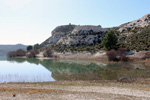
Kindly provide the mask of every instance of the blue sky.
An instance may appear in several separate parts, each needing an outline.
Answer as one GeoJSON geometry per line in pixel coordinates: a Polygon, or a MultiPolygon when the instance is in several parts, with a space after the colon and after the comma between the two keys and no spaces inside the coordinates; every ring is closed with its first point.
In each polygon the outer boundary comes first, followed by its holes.
{"type": "Polygon", "coordinates": [[[27,45],[30,44],[40,43],[44,41],[46,39],[51,36],[51,32],[56,26],[69,24],[70,23],[78,25],[100,25],[103,27],[109,27],[118,26],[121,24],[138,19],[148,13],[150,13],[150,0],[0,0],[0,44],[13,44],[22,43],[27,45]]]}

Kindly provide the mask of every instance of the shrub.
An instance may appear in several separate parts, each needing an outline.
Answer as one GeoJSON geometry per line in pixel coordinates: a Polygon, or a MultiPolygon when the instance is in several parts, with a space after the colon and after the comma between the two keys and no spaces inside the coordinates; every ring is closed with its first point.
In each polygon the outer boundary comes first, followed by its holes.
{"type": "Polygon", "coordinates": [[[46,57],[53,57],[53,51],[49,48],[48,48],[44,51],[43,56],[46,57]]]}
{"type": "Polygon", "coordinates": [[[30,45],[31,46],[27,46],[27,51],[29,51],[33,49],[34,48],[30,45]]]}
{"type": "Polygon", "coordinates": [[[21,57],[26,55],[26,52],[24,50],[20,49],[16,50],[18,51],[14,51],[8,52],[7,57],[11,57],[9,58],[16,57],[21,57]]]}
{"type": "Polygon", "coordinates": [[[116,36],[114,31],[108,31],[110,32],[106,33],[106,35],[103,40],[102,43],[104,45],[105,49],[109,50],[117,48],[116,47],[116,45],[118,40],[117,36],[116,36]]]}
{"type": "Polygon", "coordinates": [[[150,52],[146,52],[144,55],[143,59],[142,57],[143,60],[150,59],[150,52]]]}
{"type": "Polygon", "coordinates": [[[16,52],[16,56],[19,57],[27,55],[25,54],[27,53],[23,50],[22,49],[18,49],[16,52]]]}
{"type": "Polygon", "coordinates": [[[34,45],[33,48],[35,49],[39,49],[40,47],[40,45],[38,43],[34,45]]]}
{"type": "Polygon", "coordinates": [[[116,50],[113,49],[113,50],[106,51],[108,52],[106,53],[109,61],[117,61],[117,54],[116,50]]]}
{"type": "Polygon", "coordinates": [[[129,61],[129,59],[125,54],[120,57],[120,61],[127,62],[129,61]]]}
{"type": "Polygon", "coordinates": [[[127,56],[127,49],[125,48],[119,48],[117,51],[117,56],[120,58],[117,58],[121,61],[127,62],[129,60],[127,56]]]}
{"type": "Polygon", "coordinates": [[[14,51],[9,52],[7,53],[7,57],[11,58],[16,57],[16,52],[14,51]]]}
{"type": "Polygon", "coordinates": [[[117,50],[113,50],[115,49],[107,51],[107,53],[106,53],[109,61],[120,61],[127,62],[129,60],[127,56],[127,52],[125,51],[128,51],[124,48],[120,48],[117,50]]]}
{"type": "Polygon", "coordinates": [[[32,50],[28,51],[28,52],[26,56],[29,58],[35,58],[36,56],[39,52],[38,50],[32,50]]]}

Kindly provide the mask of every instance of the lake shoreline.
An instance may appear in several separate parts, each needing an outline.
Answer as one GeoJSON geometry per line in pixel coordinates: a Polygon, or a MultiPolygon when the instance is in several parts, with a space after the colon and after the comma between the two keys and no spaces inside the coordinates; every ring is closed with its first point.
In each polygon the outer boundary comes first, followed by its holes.
{"type": "MultiPolygon", "coordinates": [[[[131,64],[127,65],[128,63],[117,62],[117,63],[113,62],[108,66],[107,66],[108,61],[104,64],[100,62],[100,59],[92,60],[87,61],[87,59],[86,59],[86,63],[79,59],[75,60],[70,58],[69,60],[64,61],[65,59],[52,60],[36,59],[27,59],[24,57],[25,59],[8,59],[8,61],[16,62],[20,64],[21,63],[31,63],[32,65],[36,65],[36,69],[38,65],[44,65],[45,68],[51,72],[52,72],[52,77],[57,81],[49,82],[26,82],[16,83],[18,82],[12,83],[1,83],[0,86],[0,98],[5,100],[9,100],[13,99],[18,100],[53,100],[93,100],[128,100],[134,100],[132,99],[141,100],[149,100],[150,98],[150,82],[149,73],[147,69],[146,71],[146,66],[142,66],[141,62],[138,66],[138,61],[131,64]],[[122,67],[120,67],[120,64],[122,64],[122,67]],[[119,68],[123,68],[122,70],[119,68]],[[111,68],[116,67],[113,69],[111,68]],[[80,61],[82,62],[77,62],[80,61]],[[52,66],[54,67],[49,67],[52,66]],[[102,73],[104,74],[99,74],[102,73]]],[[[77,54],[81,56],[83,55],[77,54]]],[[[102,60],[106,61],[105,59],[102,60]]],[[[40,79],[39,76],[38,79],[40,79]]],[[[25,68],[27,67],[26,65],[25,68]]]]}
{"type": "Polygon", "coordinates": [[[81,100],[85,99],[87,100],[92,99],[97,100],[95,99],[108,100],[108,99],[115,100],[134,100],[132,99],[141,100],[146,100],[150,99],[150,86],[149,81],[145,80],[142,81],[130,83],[113,81],[57,81],[53,82],[33,83],[10,83],[0,84],[0,98],[2,99],[6,99],[25,100],[31,100],[29,99],[35,100],[39,99],[37,100],[74,100],[76,99],[81,100]]]}
{"type": "MultiPolygon", "coordinates": [[[[94,53],[93,54],[89,52],[85,51],[83,52],[73,52],[75,53],[71,52],[64,52],[62,53],[58,52],[54,52],[54,57],[45,57],[43,56],[43,52],[41,52],[38,54],[37,54],[35,58],[38,59],[44,60],[45,59],[63,59],[67,60],[67,59],[71,60],[69,59],[74,60],[93,60],[95,61],[108,60],[108,58],[106,54],[106,51],[102,51],[94,53]]],[[[129,62],[135,60],[141,60],[146,61],[144,60],[143,59],[143,58],[145,54],[146,53],[150,51],[145,51],[135,52],[135,50],[133,54],[128,54],[127,57],[129,58],[129,62]]],[[[13,57],[16,58],[28,58],[25,56],[21,57],[13,57]]]]}

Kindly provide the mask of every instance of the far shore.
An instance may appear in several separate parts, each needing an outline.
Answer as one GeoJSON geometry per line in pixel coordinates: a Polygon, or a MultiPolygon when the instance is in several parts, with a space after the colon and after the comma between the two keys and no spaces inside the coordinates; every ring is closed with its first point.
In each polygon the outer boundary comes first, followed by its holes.
{"type": "MultiPolygon", "coordinates": [[[[36,59],[42,59],[40,60],[44,59],[42,60],[47,59],[66,59],[67,61],[67,59],[71,60],[69,59],[76,60],[87,60],[102,61],[108,61],[108,58],[106,54],[106,51],[100,51],[96,53],[93,54],[89,52],[85,51],[83,52],[64,52],[62,53],[58,52],[54,52],[54,55],[57,57],[45,57],[43,56],[43,52],[40,52],[40,53],[36,55],[36,59]]],[[[133,52],[133,54],[128,54],[127,57],[131,60],[129,61],[138,60],[142,60],[142,59],[144,56],[146,52],[150,52],[148,51],[142,51],[138,52],[133,52]]],[[[28,58],[25,56],[21,57],[14,57],[17,58],[28,58]]],[[[149,61],[148,59],[145,61],[149,61]]]]}

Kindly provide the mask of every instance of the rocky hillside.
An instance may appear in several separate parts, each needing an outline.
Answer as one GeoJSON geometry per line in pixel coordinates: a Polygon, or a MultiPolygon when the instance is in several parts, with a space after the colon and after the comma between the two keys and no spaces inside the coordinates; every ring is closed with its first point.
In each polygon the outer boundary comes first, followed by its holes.
{"type": "Polygon", "coordinates": [[[60,39],[57,43],[57,44],[68,45],[92,45],[97,43],[101,43],[103,39],[103,36],[104,38],[106,32],[107,32],[106,30],[98,26],[76,26],[73,31],[69,34],[61,38],[60,39]]]}
{"type": "Polygon", "coordinates": [[[123,35],[119,37],[121,37],[124,39],[119,42],[119,43],[121,47],[124,47],[130,50],[135,50],[139,51],[144,50],[150,50],[150,26],[143,28],[141,28],[134,31],[136,32],[132,32],[134,33],[127,36],[123,35]]]}
{"type": "MultiPolygon", "coordinates": [[[[148,14],[139,19],[128,23],[123,24],[117,27],[107,28],[102,28],[101,26],[83,25],[85,26],[69,25],[64,25],[56,27],[52,32],[52,36],[42,43],[41,46],[42,47],[53,45],[70,46],[83,46],[100,44],[102,42],[103,38],[105,35],[109,30],[113,30],[117,32],[120,44],[123,45],[127,45],[124,47],[128,47],[127,44],[128,43],[132,40],[132,35],[135,39],[136,37],[140,38],[140,34],[145,34],[145,32],[148,32],[150,23],[150,14],[148,14]]],[[[133,42],[131,43],[130,43],[130,48],[134,49],[133,48],[132,46],[134,42],[133,42]]],[[[139,39],[138,38],[137,43],[141,43],[141,39],[139,39]]],[[[149,33],[146,33],[146,36],[149,36],[149,33]]],[[[147,49],[150,47],[149,45],[145,48],[147,49]]],[[[147,39],[145,38],[143,37],[143,39],[147,39]]],[[[147,40],[143,40],[145,41],[147,42],[147,40]]],[[[145,42],[143,42],[144,45],[145,42]]],[[[147,44],[149,44],[149,43],[145,43],[147,44]]]]}
{"type": "Polygon", "coordinates": [[[139,19],[128,23],[126,24],[121,25],[118,31],[121,33],[126,33],[130,31],[135,29],[142,28],[146,27],[150,25],[150,14],[146,14],[146,15],[139,19]]]}
{"type": "Polygon", "coordinates": [[[42,46],[40,47],[44,47],[50,45],[56,44],[60,39],[61,38],[64,36],[65,36],[72,32],[73,30],[76,26],[77,25],[61,25],[63,26],[59,26],[54,29],[51,34],[53,35],[50,37],[40,45],[42,46]]]}
{"type": "Polygon", "coordinates": [[[146,15],[139,19],[128,23],[124,24],[118,27],[120,28],[117,30],[119,34],[119,43],[121,47],[124,47],[130,50],[135,50],[139,51],[144,50],[150,50],[150,14],[146,14],[146,15]]]}
{"type": "Polygon", "coordinates": [[[52,32],[52,36],[46,40],[46,41],[41,44],[42,47],[55,44],[58,45],[86,45],[90,45],[98,43],[101,43],[104,36],[107,31],[106,29],[102,28],[99,26],[94,26],[88,25],[82,26],[70,25],[67,25],[63,26],[59,26],[55,29],[52,32]]]}

